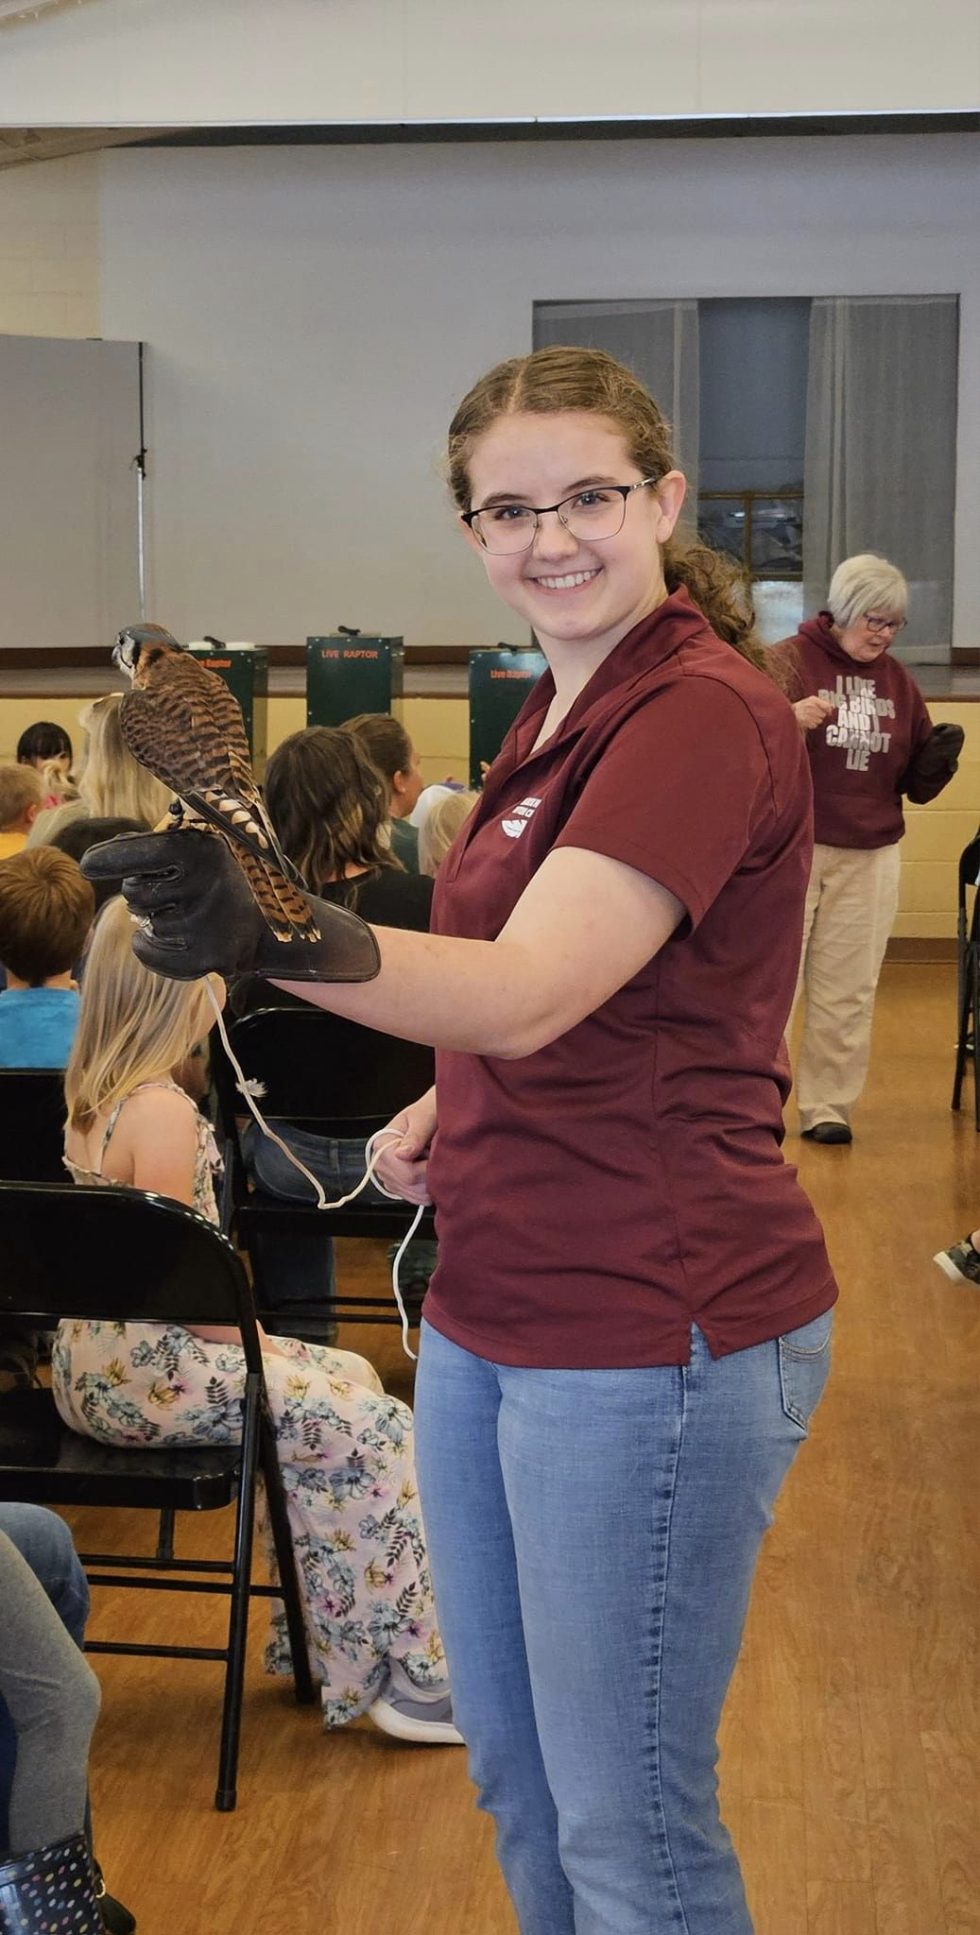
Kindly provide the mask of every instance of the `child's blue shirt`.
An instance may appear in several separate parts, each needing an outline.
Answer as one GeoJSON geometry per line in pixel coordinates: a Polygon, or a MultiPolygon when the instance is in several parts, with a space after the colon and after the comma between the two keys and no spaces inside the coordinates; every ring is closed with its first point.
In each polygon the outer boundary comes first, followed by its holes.
{"type": "Polygon", "coordinates": [[[66,1066],[76,1029],[81,998],[75,989],[38,987],[21,990],[6,989],[0,995],[0,1068],[46,1068],[61,1069],[66,1066]]]}

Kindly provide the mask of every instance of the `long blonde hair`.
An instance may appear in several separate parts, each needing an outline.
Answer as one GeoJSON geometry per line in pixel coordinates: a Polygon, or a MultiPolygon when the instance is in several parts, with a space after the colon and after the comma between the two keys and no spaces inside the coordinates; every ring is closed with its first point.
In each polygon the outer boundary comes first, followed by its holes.
{"type": "MultiPolygon", "coordinates": [[[[450,488],[458,511],[471,509],[469,463],[476,441],[499,417],[519,413],[585,412],[606,418],[622,432],[631,459],[645,477],[661,478],[674,467],[669,426],[653,398],[634,374],[604,351],[594,348],[554,345],[498,364],[476,383],[458,407],[449,429],[447,459],[450,488]]],[[[695,537],[676,534],[661,548],[667,592],[685,587],[717,635],[762,669],[766,669],[763,651],[755,635],[755,615],[748,577],[735,560],[706,546],[695,537]]]]}
{"type": "Polygon", "coordinates": [[[123,740],[119,718],[122,695],[112,692],[92,702],[80,715],[80,720],[88,735],[86,762],[79,784],[79,794],[93,817],[142,820],[152,829],[166,813],[173,796],[164,785],[136,761],[123,740]]]}
{"type": "Polygon", "coordinates": [[[419,827],[418,844],[419,872],[424,875],[436,876],[442,862],[479,799],[479,794],[471,791],[461,792],[451,791],[433,802],[419,827]]]}
{"type": "Polygon", "coordinates": [[[167,1079],[209,1030],[212,1012],[206,979],[180,983],[154,974],[139,961],[132,950],[133,925],[125,902],[120,895],[107,902],[97,921],[85,965],[79,1021],[64,1080],[69,1126],[84,1133],[98,1114],[107,1112],[144,1082],[167,1079]]]}

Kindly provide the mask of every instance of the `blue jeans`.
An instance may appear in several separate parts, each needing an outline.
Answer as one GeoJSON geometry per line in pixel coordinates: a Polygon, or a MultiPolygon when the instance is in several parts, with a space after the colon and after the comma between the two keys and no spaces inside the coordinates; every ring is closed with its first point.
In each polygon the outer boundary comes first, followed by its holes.
{"type": "Polygon", "coordinates": [[[498,1856],[524,1935],[752,1935],[737,1859],[717,1808],[716,1731],[740,1644],[756,1558],[777,1494],[827,1380],[831,1313],[786,1337],[715,1360],[695,1329],[689,1366],[561,1372],[500,1366],[471,1355],[423,1323],[416,1388],[416,1460],[439,1619],[449,1664],[455,1718],[467,1741],[481,1805],[496,1818],[498,1856]]]}
{"type": "MultiPolygon", "coordinates": [[[[283,1328],[289,1331],[291,1322],[304,1334],[313,1334],[324,1319],[324,1305],[337,1293],[332,1239],[327,1232],[314,1242],[308,1229],[294,1235],[281,1231],[271,1234],[255,1231],[252,1238],[260,1264],[266,1308],[275,1311],[283,1328]]],[[[365,1173],[365,1144],[360,1140],[326,1138],[292,1126],[281,1125],[278,1133],[325,1189],[328,1201],[334,1201],[354,1189],[365,1173]]],[[[261,1133],[254,1123],[248,1123],[242,1135],[242,1149],[249,1181],[262,1193],[282,1200],[311,1205],[316,1196],[309,1182],[272,1140],[261,1133]]],[[[435,1263],[435,1243],[429,1238],[416,1239],[410,1244],[401,1268],[402,1283],[410,1282],[414,1266],[430,1275],[435,1263]]],[[[382,1206],[390,1201],[369,1182],[350,1208],[382,1206]]]]}
{"type": "MultiPolygon", "coordinates": [[[[67,1525],[55,1513],[31,1504],[0,1503],[0,1530],[7,1534],[40,1582],[72,1638],[81,1650],[89,1608],[89,1588],[67,1525]]],[[[8,1845],[8,1803],[16,1765],[17,1737],[8,1708],[0,1698],[0,1848],[8,1845]]]]}

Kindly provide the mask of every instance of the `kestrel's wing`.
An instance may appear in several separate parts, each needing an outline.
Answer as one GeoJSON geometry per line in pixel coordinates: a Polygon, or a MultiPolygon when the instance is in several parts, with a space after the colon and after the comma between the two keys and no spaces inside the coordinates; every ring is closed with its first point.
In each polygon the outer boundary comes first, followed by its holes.
{"type": "Polygon", "coordinates": [[[240,709],[223,681],[195,661],[176,655],[156,663],[147,681],[126,694],[120,708],[120,730],[132,755],[181,798],[194,813],[211,825],[222,835],[242,870],[264,919],[279,940],[319,940],[319,931],[306,901],[293,882],[299,876],[283,853],[252,775],[240,709]]]}
{"type": "Polygon", "coordinates": [[[125,694],[120,709],[120,730],[133,756],[207,821],[249,850],[257,860],[276,863],[286,877],[303,885],[299,872],[283,851],[252,773],[240,707],[224,682],[204,666],[180,653],[156,663],[147,682],[125,694]]]}

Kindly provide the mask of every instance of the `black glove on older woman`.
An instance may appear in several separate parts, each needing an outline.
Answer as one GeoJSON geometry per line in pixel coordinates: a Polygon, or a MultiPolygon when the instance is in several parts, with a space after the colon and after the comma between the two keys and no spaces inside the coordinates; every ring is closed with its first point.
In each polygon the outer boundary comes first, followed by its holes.
{"type": "Polygon", "coordinates": [[[240,870],[221,838],[188,828],[180,831],[129,835],[89,848],[80,865],[90,880],[117,880],[135,920],[134,951],[147,968],[170,978],[190,981],[215,970],[226,979],[247,974],[290,980],[357,982],[373,979],[380,969],[380,955],[372,930],[356,914],[341,906],[306,895],[321,936],[318,941],[278,940],[264,919],[240,870]]]}
{"type": "Polygon", "coordinates": [[[899,790],[907,795],[914,804],[926,804],[938,795],[954,776],[965,738],[963,727],[953,723],[939,723],[923,743],[911,761],[899,784],[899,790]]]}

